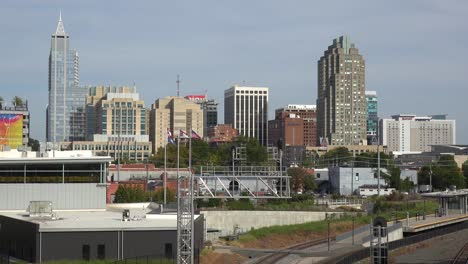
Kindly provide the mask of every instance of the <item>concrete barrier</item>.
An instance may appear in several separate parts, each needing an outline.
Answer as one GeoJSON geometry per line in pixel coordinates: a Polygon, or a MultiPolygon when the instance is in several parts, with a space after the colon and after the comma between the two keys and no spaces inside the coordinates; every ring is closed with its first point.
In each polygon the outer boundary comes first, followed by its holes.
{"type": "MultiPolygon", "coordinates": [[[[243,233],[257,228],[279,225],[289,225],[324,220],[327,212],[286,211],[202,211],[199,213],[204,215],[206,220],[206,228],[210,230],[220,230],[214,235],[209,235],[212,239],[220,236],[231,235],[235,233],[243,233]]],[[[328,214],[335,214],[339,215],[343,213],[339,212],[328,212],[328,214]]]]}

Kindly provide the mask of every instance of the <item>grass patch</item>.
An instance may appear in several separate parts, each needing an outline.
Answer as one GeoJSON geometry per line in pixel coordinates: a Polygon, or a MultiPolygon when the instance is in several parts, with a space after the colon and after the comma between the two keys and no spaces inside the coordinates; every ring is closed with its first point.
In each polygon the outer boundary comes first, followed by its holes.
{"type": "MultiPolygon", "coordinates": [[[[319,221],[290,225],[265,227],[252,230],[239,236],[239,240],[234,242],[233,244],[241,244],[257,240],[260,240],[270,236],[286,234],[308,233],[325,234],[328,228],[326,219],[319,221]]],[[[399,202],[394,202],[380,201],[379,210],[377,213],[369,215],[363,215],[359,213],[355,214],[354,220],[356,227],[371,223],[372,219],[379,216],[384,217],[387,221],[391,221],[395,219],[395,215],[400,220],[406,218],[406,210],[401,210],[408,208],[408,212],[410,213],[410,217],[414,217],[418,213],[422,216],[424,209],[424,205],[423,201],[419,201],[408,203],[406,206],[407,201],[399,202]]],[[[330,227],[333,233],[341,233],[350,231],[352,228],[353,215],[344,213],[341,217],[337,217],[330,220],[330,227]]],[[[438,208],[438,204],[433,201],[426,201],[426,214],[434,213],[434,210],[438,208]]]]}

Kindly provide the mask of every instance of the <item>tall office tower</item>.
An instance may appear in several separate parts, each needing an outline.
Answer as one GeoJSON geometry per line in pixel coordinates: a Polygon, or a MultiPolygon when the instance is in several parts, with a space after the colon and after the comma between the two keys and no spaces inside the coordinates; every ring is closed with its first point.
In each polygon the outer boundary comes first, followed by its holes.
{"type": "Polygon", "coordinates": [[[62,142],[59,147],[64,150],[90,150],[97,155],[107,155],[117,159],[118,157],[131,160],[145,160],[151,155],[151,145],[148,134],[148,115],[147,110],[144,105],[144,101],[140,99],[135,86],[131,87],[123,86],[119,87],[107,86],[93,86],[87,88],[89,92],[86,98],[86,133],[86,141],[62,142]]]}
{"type": "Polygon", "coordinates": [[[234,128],[238,130],[239,134],[244,136],[258,139],[259,143],[266,146],[268,143],[268,94],[269,88],[263,87],[252,87],[234,86],[224,91],[224,95],[225,113],[224,111],[225,118],[224,120],[226,124],[232,124],[234,128]]]}
{"type": "Polygon", "coordinates": [[[147,135],[147,117],[146,110],[144,106],[144,101],[140,99],[135,86],[131,87],[127,86],[89,86],[86,98],[87,126],[87,140],[93,140],[93,134],[119,135],[147,135]]]}
{"type": "Polygon", "coordinates": [[[54,142],[83,140],[85,137],[85,98],[87,90],[83,87],[79,87],[79,60],[78,53],[74,50],[70,48],[69,41],[70,36],[65,32],[62,20],[60,16],[56,31],[52,36],[50,53],[49,58],[49,73],[48,90],[49,94],[47,110],[46,127],[46,136],[48,142],[54,142]]]}
{"type": "Polygon", "coordinates": [[[189,95],[184,98],[198,104],[199,104],[202,110],[203,110],[204,120],[204,128],[203,133],[206,137],[208,134],[208,128],[211,127],[216,126],[218,123],[218,112],[217,108],[218,104],[215,100],[211,99],[208,99],[206,95],[189,95]]]}
{"type": "Polygon", "coordinates": [[[179,131],[182,130],[188,134],[192,130],[203,138],[203,129],[204,125],[203,112],[199,105],[184,98],[172,96],[169,97],[157,99],[150,109],[150,119],[149,138],[153,145],[153,153],[156,153],[160,147],[163,147],[168,143],[167,128],[175,135],[179,135],[179,131]]]}
{"type": "Polygon", "coordinates": [[[275,110],[275,118],[278,119],[278,117],[285,116],[284,114],[288,114],[286,116],[294,115],[296,119],[299,118],[303,120],[303,145],[309,147],[316,146],[317,140],[317,124],[316,109],[316,105],[302,105],[290,104],[285,107],[281,108],[275,110]]]}
{"type": "Polygon", "coordinates": [[[378,101],[377,92],[375,91],[366,91],[365,93],[366,97],[367,109],[367,143],[370,145],[375,145],[379,142],[377,140],[378,116],[378,101]]]}
{"type": "Polygon", "coordinates": [[[382,119],[379,124],[382,132],[380,136],[382,144],[387,147],[388,151],[410,152],[414,151],[421,152],[419,151],[427,152],[431,151],[431,145],[447,145],[456,144],[456,124],[455,120],[446,120],[444,115],[429,116],[419,117],[413,115],[401,114],[392,116],[392,119],[382,119]]]}
{"type": "Polygon", "coordinates": [[[318,145],[328,144],[333,145],[358,145],[367,144],[366,135],[366,127],[367,115],[365,93],[365,61],[349,38],[345,36],[341,36],[333,41],[318,62],[317,129],[318,145]]]}

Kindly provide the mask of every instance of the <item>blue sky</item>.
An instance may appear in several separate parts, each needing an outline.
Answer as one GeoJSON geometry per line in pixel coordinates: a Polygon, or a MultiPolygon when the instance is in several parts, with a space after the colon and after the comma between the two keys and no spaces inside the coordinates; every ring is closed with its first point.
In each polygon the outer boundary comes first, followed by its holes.
{"type": "Polygon", "coordinates": [[[398,113],[414,113],[420,115],[444,113],[457,121],[457,143],[468,143],[468,120],[465,103],[468,97],[468,1],[401,0],[397,1],[218,1],[13,1],[0,2],[0,78],[1,82],[0,95],[7,101],[16,94],[29,100],[31,114],[31,132],[33,137],[43,140],[45,136],[45,108],[47,104],[47,67],[51,34],[55,31],[60,9],[66,30],[71,36],[71,46],[79,51],[80,59],[80,82],[84,85],[132,85],[134,81],[148,108],[157,98],[176,94],[176,75],[181,74],[181,94],[206,93],[220,102],[220,120],[223,120],[223,91],[235,83],[270,87],[270,114],[276,108],[288,104],[315,104],[317,61],[335,37],[347,34],[356,45],[366,60],[366,90],[377,90],[380,102],[379,109],[381,118],[398,113]]]}

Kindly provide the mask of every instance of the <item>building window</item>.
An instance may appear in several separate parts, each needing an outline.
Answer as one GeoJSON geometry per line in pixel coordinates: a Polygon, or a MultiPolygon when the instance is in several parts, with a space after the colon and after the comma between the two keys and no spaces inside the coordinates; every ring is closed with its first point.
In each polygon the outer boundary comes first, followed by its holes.
{"type": "Polygon", "coordinates": [[[103,244],[99,244],[97,248],[97,258],[101,260],[104,260],[105,258],[105,245],[103,244]]]}
{"type": "Polygon", "coordinates": [[[165,258],[167,259],[171,259],[173,258],[172,245],[173,244],[167,243],[165,245],[165,258]]]}
{"type": "Polygon", "coordinates": [[[320,178],[320,173],[317,173],[317,178],[320,178]]]}
{"type": "Polygon", "coordinates": [[[88,245],[82,245],[82,259],[86,261],[89,261],[90,259],[90,246],[88,245]]]}

